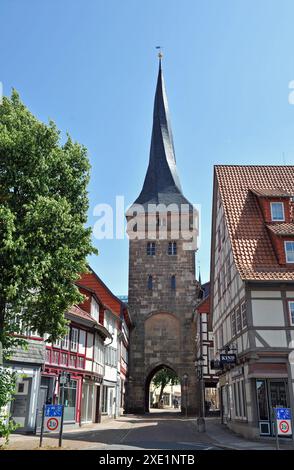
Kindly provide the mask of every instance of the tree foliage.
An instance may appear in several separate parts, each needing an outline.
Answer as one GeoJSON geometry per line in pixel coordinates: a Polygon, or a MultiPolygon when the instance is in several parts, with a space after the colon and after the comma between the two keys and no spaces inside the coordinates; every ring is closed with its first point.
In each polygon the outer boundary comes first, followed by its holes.
{"type": "Polygon", "coordinates": [[[85,227],[88,205],[87,185],[89,180],[89,164],[86,149],[68,136],[64,144],[60,144],[60,134],[54,123],[44,124],[34,117],[21,101],[15,90],[10,98],[4,98],[0,110],[0,314],[0,338],[5,352],[13,342],[12,332],[21,332],[20,311],[23,323],[42,334],[49,333],[53,340],[63,334],[66,323],[63,315],[71,305],[81,301],[81,296],[74,284],[80,273],[86,271],[86,257],[95,251],[91,243],[91,229],[85,227]]]}
{"type": "Polygon", "coordinates": [[[160,388],[159,397],[159,403],[162,398],[163,392],[164,392],[164,388],[169,384],[171,385],[175,385],[179,383],[179,379],[177,375],[173,370],[166,367],[158,371],[155,375],[153,379],[153,383],[156,388],[160,388]]]}

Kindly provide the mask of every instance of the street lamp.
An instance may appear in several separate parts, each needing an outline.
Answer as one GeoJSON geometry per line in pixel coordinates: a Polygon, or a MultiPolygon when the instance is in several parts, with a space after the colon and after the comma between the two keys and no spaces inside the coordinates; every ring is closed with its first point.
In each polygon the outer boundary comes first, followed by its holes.
{"type": "Polygon", "coordinates": [[[205,361],[202,355],[197,358],[196,357],[195,366],[198,381],[200,382],[199,404],[199,418],[198,416],[197,421],[198,431],[201,432],[205,432],[205,421],[204,416],[205,418],[204,401],[204,388],[203,373],[203,369],[205,362],[205,361]]]}

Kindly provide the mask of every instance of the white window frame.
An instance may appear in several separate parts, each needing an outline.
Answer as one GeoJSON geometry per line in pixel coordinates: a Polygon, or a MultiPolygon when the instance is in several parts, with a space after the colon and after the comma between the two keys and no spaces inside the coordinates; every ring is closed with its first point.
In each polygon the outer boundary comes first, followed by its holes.
{"type": "Polygon", "coordinates": [[[274,222],[280,222],[285,221],[284,203],[279,201],[275,201],[277,202],[272,202],[270,203],[271,209],[271,220],[274,222]],[[282,208],[283,218],[274,218],[273,213],[273,206],[277,204],[281,206],[282,206],[282,208]]]}
{"type": "MultiPolygon", "coordinates": [[[[285,251],[286,263],[293,264],[294,262],[294,258],[293,261],[289,261],[288,257],[287,244],[291,243],[291,245],[292,243],[294,248],[294,242],[294,241],[290,240],[284,242],[284,247],[285,251]]],[[[294,249],[293,250],[293,255],[294,253],[294,249]]]]}
{"type": "Polygon", "coordinates": [[[76,352],[78,351],[79,335],[79,330],[76,328],[71,328],[70,343],[70,349],[72,352],[76,352]]]}
{"type": "Polygon", "coordinates": [[[61,341],[61,349],[68,350],[69,348],[69,328],[67,333],[61,341]]]}
{"type": "Polygon", "coordinates": [[[291,326],[294,326],[294,300],[290,300],[289,302],[288,300],[288,307],[289,311],[290,323],[291,326]],[[292,313],[291,304],[293,304],[293,320],[292,317],[292,313]]]}

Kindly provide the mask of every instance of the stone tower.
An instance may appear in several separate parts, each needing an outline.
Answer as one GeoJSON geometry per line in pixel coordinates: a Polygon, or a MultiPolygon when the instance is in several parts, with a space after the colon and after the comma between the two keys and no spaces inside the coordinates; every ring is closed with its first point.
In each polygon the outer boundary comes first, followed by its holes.
{"type": "Polygon", "coordinates": [[[149,163],[142,191],[137,199],[127,212],[129,243],[129,285],[128,304],[134,325],[130,340],[129,375],[126,403],[126,412],[131,413],[141,413],[149,410],[149,384],[155,373],[163,367],[168,367],[176,372],[182,383],[182,411],[191,414],[197,413],[198,405],[195,365],[195,337],[193,314],[196,304],[199,287],[195,277],[195,258],[197,231],[197,212],[183,194],[176,166],[174,147],[160,56],[158,77],[154,103],[153,124],[149,163]]]}

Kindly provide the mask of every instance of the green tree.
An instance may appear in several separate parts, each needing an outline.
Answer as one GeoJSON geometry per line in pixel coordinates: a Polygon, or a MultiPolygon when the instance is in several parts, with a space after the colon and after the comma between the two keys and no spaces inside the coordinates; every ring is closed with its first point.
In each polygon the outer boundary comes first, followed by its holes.
{"type": "Polygon", "coordinates": [[[3,348],[4,358],[19,341],[14,333],[20,333],[24,326],[37,330],[41,335],[48,333],[52,342],[65,333],[66,322],[64,314],[73,304],[81,302],[82,298],[74,283],[82,272],[87,271],[86,260],[88,255],[95,252],[91,242],[91,229],[86,227],[88,204],[87,186],[90,168],[86,148],[75,142],[68,136],[63,144],[60,140],[60,133],[52,121],[47,124],[40,122],[22,103],[16,91],[12,91],[11,98],[4,98],[0,110],[0,344],[3,348]]]}
{"type": "Polygon", "coordinates": [[[179,379],[176,373],[171,369],[164,367],[166,368],[163,368],[157,372],[152,380],[156,388],[160,388],[159,395],[159,403],[162,398],[164,390],[164,389],[168,384],[173,385],[175,385],[179,383],[179,379]]]}

